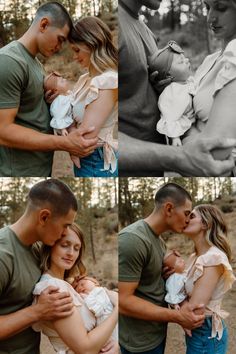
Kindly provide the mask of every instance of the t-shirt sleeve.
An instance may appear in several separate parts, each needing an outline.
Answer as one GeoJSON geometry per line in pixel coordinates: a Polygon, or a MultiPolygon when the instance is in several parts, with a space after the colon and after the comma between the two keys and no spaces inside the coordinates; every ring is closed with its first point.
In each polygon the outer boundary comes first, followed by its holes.
{"type": "Polygon", "coordinates": [[[227,46],[224,51],[222,59],[223,65],[221,69],[217,75],[215,81],[215,85],[214,96],[225,86],[229,83],[236,79],[236,40],[232,40],[227,46]]]}
{"type": "Polygon", "coordinates": [[[21,93],[26,86],[27,74],[24,68],[15,60],[7,55],[1,54],[0,57],[0,79],[1,83],[0,88],[0,108],[17,108],[20,104],[21,93]]]}
{"type": "Polygon", "coordinates": [[[109,70],[111,71],[104,72],[104,73],[93,78],[91,81],[90,87],[85,101],[85,107],[98,98],[99,94],[99,90],[117,89],[118,87],[118,73],[115,71],[109,70]]]}
{"type": "Polygon", "coordinates": [[[209,267],[221,265],[223,266],[223,272],[222,276],[224,280],[224,290],[225,292],[229,290],[232,286],[235,280],[232,269],[231,264],[230,266],[227,256],[222,252],[217,250],[213,250],[215,251],[208,252],[201,256],[197,258],[195,265],[195,267],[193,277],[193,281],[194,283],[203,275],[205,267],[209,267]]]}
{"type": "Polygon", "coordinates": [[[148,250],[142,239],[134,234],[130,233],[124,233],[119,236],[119,281],[130,282],[136,282],[140,280],[142,271],[145,265],[148,253],[148,250]]]}
{"type": "Polygon", "coordinates": [[[8,285],[11,280],[11,270],[10,259],[9,262],[4,261],[4,259],[5,255],[3,253],[3,258],[0,251],[0,270],[1,274],[0,279],[0,297],[3,295],[8,285]]]}

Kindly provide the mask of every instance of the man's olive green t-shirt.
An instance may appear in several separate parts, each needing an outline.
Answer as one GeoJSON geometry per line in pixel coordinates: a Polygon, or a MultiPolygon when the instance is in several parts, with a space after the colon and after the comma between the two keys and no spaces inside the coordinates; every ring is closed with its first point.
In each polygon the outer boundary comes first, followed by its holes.
{"type": "MultiPolygon", "coordinates": [[[[18,112],[15,119],[17,125],[26,127],[47,134],[52,133],[50,126],[50,114],[46,103],[44,99],[43,80],[44,75],[42,66],[38,59],[33,57],[19,41],[14,41],[0,49],[0,110],[5,109],[18,108],[18,112]]],[[[29,151],[21,149],[17,149],[0,146],[0,176],[50,176],[52,166],[53,152],[29,151]]]]}
{"type": "MultiPolygon", "coordinates": [[[[139,284],[135,292],[135,295],[155,304],[163,307],[167,306],[164,300],[165,294],[165,283],[161,275],[163,258],[165,253],[165,245],[162,239],[154,233],[147,223],[143,220],[139,220],[125,228],[119,233],[119,282],[138,282],[139,284]]],[[[154,349],[163,341],[166,336],[167,324],[154,321],[147,321],[122,315],[120,315],[119,322],[119,335],[120,343],[126,350],[137,353],[154,349]]]]}
{"type": "MultiPolygon", "coordinates": [[[[37,261],[31,251],[31,246],[27,246],[23,245],[15,234],[8,226],[0,230],[0,316],[10,314],[31,305],[33,299],[32,292],[41,275],[37,261]]],[[[14,353],[15,354],[39,354],[40,334],[33,331],[34,330],[30,327],[21,332],[5,340],[0,340],[0,354],[14,353]]]]}

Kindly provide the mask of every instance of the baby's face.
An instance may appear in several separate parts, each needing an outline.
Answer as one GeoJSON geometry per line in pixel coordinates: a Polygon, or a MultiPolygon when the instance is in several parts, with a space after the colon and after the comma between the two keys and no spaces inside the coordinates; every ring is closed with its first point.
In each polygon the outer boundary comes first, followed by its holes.
{"type": "Polygon", "coordinates": [[[94,289],[96,285],[91,280],[87,279],[81,279],[78,283],[75,289],[78,293],[88,294],[94,289]]]}
{"type": "Polygon", "coordinates": [[[172,77],[174,77],[174,81],[176,82],[180,82],[185,81],[188,79],[191,74],[191,68],[190,64],[189,59],[185,57],[183,53],[177,54],[179,53],[174,53],[172,64],[169,72],[172,77]]]}
{"type": "Polygon", "coordinates": [[[54,92],[52,93],[64,94],[68,91],[69,87],[69,85],[68,80],[67,80],[64,78],[55,74],[51,74],[50,77],[47,76],[44,81],[44,87],[45,91],[51,90],[54,92]]]}

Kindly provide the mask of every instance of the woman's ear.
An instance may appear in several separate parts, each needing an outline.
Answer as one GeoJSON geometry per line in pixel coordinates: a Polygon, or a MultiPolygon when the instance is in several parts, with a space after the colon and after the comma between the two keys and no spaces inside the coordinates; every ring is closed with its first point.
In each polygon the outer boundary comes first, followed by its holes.
{"type": "Polygon", "coordinates": [[[48,209],[41,209],[39,212],[39,222],[41,225],[45,225],[50,218],[51,218],[51,214],[52,214],[50,210],[48,209]]]}

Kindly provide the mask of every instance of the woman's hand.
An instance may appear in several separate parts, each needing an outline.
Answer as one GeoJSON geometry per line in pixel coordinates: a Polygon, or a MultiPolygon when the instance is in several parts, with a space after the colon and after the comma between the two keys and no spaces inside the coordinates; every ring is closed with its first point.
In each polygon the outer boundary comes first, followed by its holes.
{"type": "Polygon", "coordinates": [[[46,91],[44,96],[45,100],[48,104],[51,104],[55,98],[59,95],[57,91],[49,90],[47,91],[46,91]]]}
{"type": "Polygon", "coordinates": [[[119,346],[118,342],[111,339],[112,340],[109,340],[106,344],[101,350],[99,354],[105,353],[106,354],[118,354],[119,346]]]}

